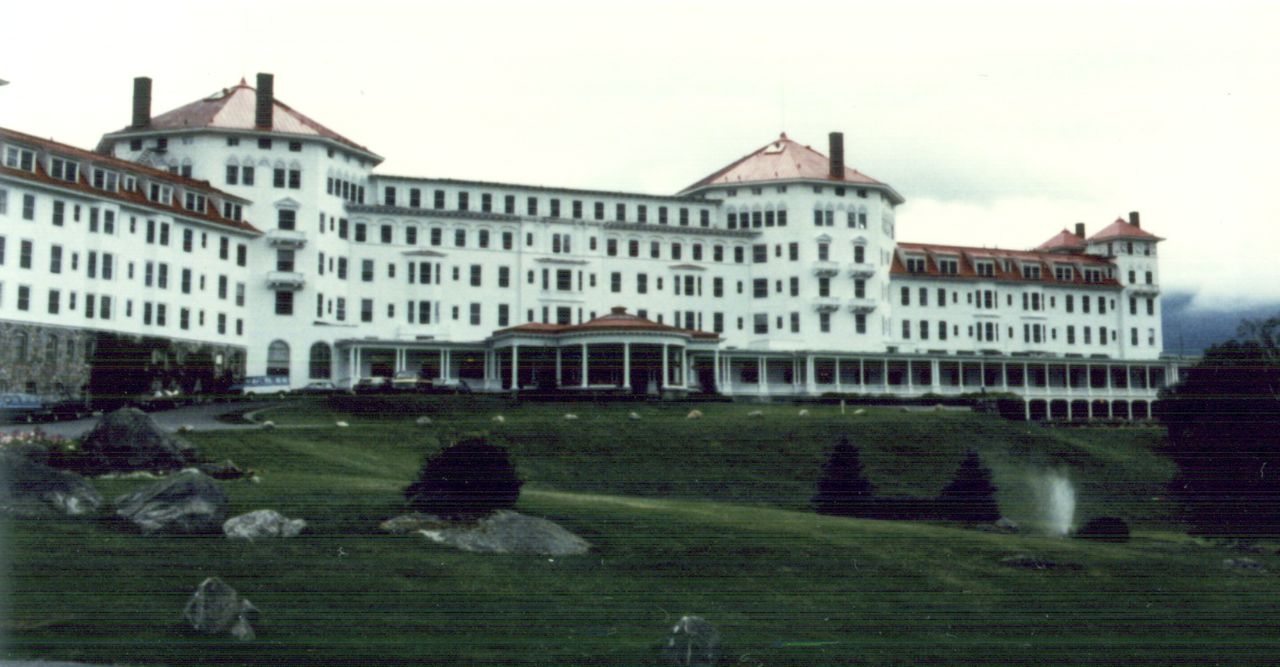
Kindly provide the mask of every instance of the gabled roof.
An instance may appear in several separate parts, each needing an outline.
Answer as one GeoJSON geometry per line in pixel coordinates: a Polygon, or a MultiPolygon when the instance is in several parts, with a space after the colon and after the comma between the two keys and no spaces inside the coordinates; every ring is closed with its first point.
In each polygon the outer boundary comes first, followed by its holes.
{"type": "MultiPolygon", "coordinates": [[[[43,159],[37,160],[34,172],[0,166],[0,174],[81,192],[92,197],[111,200],[162,211],[170,214],[200,219],[249,233],[262,233],[247,221],[226,218],[210,198],[206,200],[205,212],[193,211],[180,206],[179,198],[176,194],[168,204],[149,200],[140,189],[125,190],[122,183],[116,192],[95,188],[90,184],[91,170],[84,168],[79,169],[75,183],[54,178],[47,173],[43,159]]],[[[88,151],[55,141],[0,127],[0,140],[8,140],[42,152],[74,160],[82,164],[98,166],[142,179],[163,182],[221,200],[247,204],[249,200],[212,187],[207,181],[192,179],[136,163],[88,151]]]]}
{"type": "Polygon", "coordinates": [[[1083,239],[1065,229],[1040,245],[1035,250],[1041,252],[1069,252],[1084,251],[1087,245],[1083,239]]]}
{"type": "Polygon", "coordinates": [[[627,313],[625,307],[613,307],[609,313],[579,324],[563,325],[533,322],[494,331],[494,335],[515,334],[555,335],[590,332],[644,332],[676,334],[698,339],[719,339],[718,334],[690,329],[683,329],[668,325],[658,323],[636,315],[627,313]]]}
{"type": "MultiPolygon", "coordinates": [[[[175,130],[206,128],[262,132],[267,130],[255,126],[255,112],[257,101],[257,90],[242,79],[238,85],[218,91],[204,98],[151,118],[149,124],[143,128],[127,127],[112,134],[122,134],[140,131],[175,130]]],[[[273,98],[272,126],[269,131],[289,135],[327,138],[368,154],[374,155],[369,149],[333,131],[278,100],[273,98]]]]}
{"type": "Polygon", "coordinates": [[[1103,242],[1113,240],[1129,239],[1134,240],[1163,241],[1164,239],[1149,233],[1137,226],[1133,225],[1121,218],[1117,218],[1115,221],[1089,238],[1088,242],[1103,242]]]}
{"type": "Polygon", "coordinates": [[[847,166],[844,170],[843,178],[835,178],[830,173],[830,163],[828,157],[808,146],[802,145],[790,139],[783,133],[780,137],[682,190],[682,193],[708,186],[746,184],[773,181],[802,180],[817,180],[883,188],[897,204],[905,200],[889,186],[847,166]]]}

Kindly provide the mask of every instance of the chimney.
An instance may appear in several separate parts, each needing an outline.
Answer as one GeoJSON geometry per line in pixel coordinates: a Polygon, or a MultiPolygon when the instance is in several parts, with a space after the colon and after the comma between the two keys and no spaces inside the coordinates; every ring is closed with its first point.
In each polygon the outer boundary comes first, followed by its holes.
{"type": "Polygon", "coordinates": [[[272,125],[274,101],[273,86],[273,75],[268,73],[258,73],[257,78],[255,124],[256,128],[271,129],[272,125]]]}
{"type": "Polygon", "coordinates": [[[1085,224],[1082,222],[1077,222],[1075,225],[1075,236],[1081,239],[1085,239],[1085,224]]]}
{"type": "Polygon", "coordinates": [[[1129,214],[1129,224],[1137,228],[1140,228],[1140,221],[1139,212],[1135,211],[1131,211],[1129,214]]]}
{"type": "Polygon", "coordinates": [[[843,180],[845,168],[844,165],[844,155],[843,136],[841,132],[831,132],[829,135],[829,148],[830,176],[833,178],[843,180]]]}
{"type": "Polygon", "coordinates": [[[149,125],[150,121],[151,97],[151,86],[152,82],[149,77],[135,77],[134,82],[133,95],[132,118],[131,128],[143,128],[149,125]]]}

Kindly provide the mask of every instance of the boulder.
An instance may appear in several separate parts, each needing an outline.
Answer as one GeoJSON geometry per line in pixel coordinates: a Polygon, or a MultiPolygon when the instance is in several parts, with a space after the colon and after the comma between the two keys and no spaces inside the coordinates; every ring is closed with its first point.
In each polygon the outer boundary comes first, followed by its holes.
{"type": "Polygon", "coordinates": [[[500,510],[473,523],[450,523],[422,529],[418,531],[432,541],[465,551],[474,552],[542,555],[555,556],[585,554],[589,549],[591,544],[549,520],[527,516],[508,510],[500,510]]]}
{"type": "Polygon", "coordinates": [[[695,409],[690,411],[687,415],[687,419],[698,419],[703,417],[703,413],[699,410],[695,409]]]}
{"type": "Polygon", "coordinates": [[[753,410],[748,413],[747,416],[752,418],[756,418],[763,417],[763,410],[753,410]]]}
{"type": "Polygon", "coordinates": [[[427,416],[421,416],[416,419],[415,422],[418,425],[431,425],[433,422],[431,417],[427,416]]]}
{"type": "Polygon", "coordinates": [[[859,416],[865,414],[865,409],[859,408],[852,413],[856,416],[859,416]]]}
{"type": "Polygon", "coordinates": [[[1043,570],[1061,569],[1068,570],[1077,570],[1081,569],[1081,565],[1074,563],[1065,563],[1057,562],[1025,554],[1017,554],[1009,556],[1003,558],[999,561],[1001,565],[1020,569],[1043,570]]]}
{"type": "Polygon", "coordinates": [[[226,514],[227,496],[213,479],[201,473],[186,473],[171,476],[116,499],[117,515],[135,524],[144,534],[167,533],[192,534],[216,533],[220,530],[226,514]]]}
{"type": "Polygon", "coordinates": [[[1006,517],[1002,517],[994,523],[995,531],[1010,534],[1014,534],[1018,533],[1020,529],[1018,524],[1013,520],[1006,517]]]}
{"type": "Polygon", "coordinates": [[[340,420],[335,422],[335,426],[341,428],[345,428],[349,427],[349,423],[345,421],[340,420]]]}
{"type": "Polygon", "coordinates": [[[1256,572],[1266,572],[1266,569],[1262,563],[1254,559],[1241,557],[1242,558],[1229,558],[1222,561],[1224,568],[1256,572]]]}
{"type": "Polygon", "coordinates": [[[803,417],[809,416],[809,410],[805,409],[800,409],[798,412],[798,416],[803,417]]]}
{"type": "Polygon", "coordinates": [[[230,479],[237,479],[243,477],[246,473],[233,462],[229,458],[220,462],[206,462],[196,467],[198,471],[215,479],[223,480],[230,479]]]}
{"type": "Polygon", "coordinates": [[[183,611],[183,616],[195,631],[209,635],[229,634],[236,639],[243,641],[250,641],[256,638],[252,623],[257,621],[259,611],[248,600],[240,597],[235,590],[216,577],[208,577],[200,584],[187,603],[183,611]]]}
{"type": "Polygon", "coordinates": [[[434,530],[449,526],[448,522],[436,515],[421,513],[412,513],[385,520],[379,526],[380,530],[387,533],[401,535],[426,530],[434,530]]]}
{"type": "Polygon", "coordinates": [[[579,418],[577,414],[571,413],[567,413],[562,417],[566,420],[578,420],[579,418]]]}
{"type": "Polygon", "coordinates": [[[633,411],[629,413],[628,418],[631,420],[640,420],[641,416],[636,412],[633,411]]]}
{"type": "Polygon", "coordinates": [[[686,666],[710,667],[719,664],[720,651],[718,630],[710,623],[700,616],[683,616],[673,628],[671,634],[663,648],[663,656],[667,661],[677,665],[686,666]]]}
{"type": "Polygon", "coordinates": [[[81,455],[75,458],[81,473],[98,474],[112,472],[177,470],[198,464],[199,456],[195,446],[181,438],[163,431],[148,414],[134,408],[124,408],[105,415],[81,441],[81,455]]]}
{"type": "Polygon", "coordinates": [[[61,515],[80,516],[96,512],[103,502],[101,494],[87,481],[77,474],[51,467],[39,461],[39,450],[21,451],[0,450],[0,514],[17,517],[36,517],[61,515]],[[29,452],[36,460],[26,457],[29,452]]]}
{"type": "Polygon", "coordinates": [[[253,540],[259,538],[271,538],[275,537],[290,538],[298,535],[306,528],[307,522],[301,519],[289,519],[273,509],[258,510],[234,517],[223,523],[223,531],[227,538],[253,540]]]}
{"type": "Polygon", "coordinates": [[[506,420],[504,416],[502,415],[497,415],[492,418],[492,422],[499,423],[504,423],[506,420]]]}

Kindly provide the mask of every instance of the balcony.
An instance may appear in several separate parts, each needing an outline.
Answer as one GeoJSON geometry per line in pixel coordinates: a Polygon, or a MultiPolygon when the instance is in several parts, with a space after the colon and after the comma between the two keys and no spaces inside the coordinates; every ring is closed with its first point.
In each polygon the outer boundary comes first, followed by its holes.
{"type": "Polygon", "coordinates": [[[267,285],[269,289],[278,290],[298,290],[302,289],[305,283],[304,274],[294,271],[272,271],[267,273],[267,285]]]}
{"type": "Polygon", "coordinates": [[[1157,295],[1160,293],[1159,286],[1154,284],[1141,283],[1143,284],[1134,284],[1129,286],[1129,290],[1134,294],[1153,295],[1157,295]]]}
{"type": "Polygon", "coordinates": [[[833,312],[839,310],[840,306],[840,299],[833,297],[819,297],[814,300],[814,309],[818,312],[833,312]]]}
{"type": "Polygon", "coordinates": [[[853,298],[848,301],[848,308],[850,312],[857,313],[868,313],[874,310],[878,306],[875,299],[865,298],[853,298]]]}
{"type": "Polygon", "coordinates": [[[301,248],[305,245],[306,239],[305,232],[298,230],[273,229],[266,232],[266,238],[269,245],[273,247],[282,248],[301,248]]]}
{"type": "Polygon", "coordinates": [[[853,263],[849,273],[851,278],[869,278],[873,276],[875,272],[875,267],[871,264],[863,262],[861,263],[853,263]]]}
{"type": "Polygon", "coordinates": [[[830,261],[819,261],[814,263],[813,268],[813,275],[820,277],[828,277],[837,275],[839,272],[839,267],[837,263],[830,261]]]}

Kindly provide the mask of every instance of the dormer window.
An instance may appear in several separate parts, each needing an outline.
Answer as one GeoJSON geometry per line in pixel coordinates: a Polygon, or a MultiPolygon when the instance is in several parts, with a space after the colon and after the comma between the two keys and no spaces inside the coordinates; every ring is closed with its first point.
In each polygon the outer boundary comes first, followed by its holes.
{"type": "Polygon", "coordinates": [[[1055,279],[1061,282],[1071,282],[1074,278],[1074,273],[1070,265],[1058,264],[1054,266],[1054,271],[1055,279]]]}
{"type": "Polygon", "coordinates": [[[926,271],[927,262],[925,257],[912,257],[910,256],[906,258],[906,264],[908,272],[913,273],[922,273],[926,271]]]}
{"type": "Polygon", "coordinates": [[[167,205],[171,203],[172,195],[172,190],[171,186],[164,185],[157,183],[150,183],[147,194],[149,200],[155,202],[167,205]]]}
{"type": "Polygon", "coordinates": [[[56,179],[74,183],[78,180],[78,164],[72,161],[56,157],[50,158],[50,176],[56,179]]]}
{"type": "Polygon", "coordinates": [[[1022,264],[1022,273],[1024,278],[1030,280],[1037,280],[1041,279],[1041,266],[1038,264],[1022,264]]]}
{"type": "Polygon", "coordinates": [[[136,191],[136,177],[126,174],[123,178],[123,185],[124,191],[129,192],[136,191]]]}
{"type": "Polygon", "coordinates": [[[950,275],[954,275],[958,274],[958,260],[955,258],[937,258],[936,263],[941,274],[950,275]]]}
{"type": "Polygon", "coordinates": [[[241,205],[229,202],[223,202],[222,212],[223,210],[223,217],[232,220],[237,221],[241,220],[242,209],[241,205]]]}
{"type": "Polygon", "coordinates": [[[1090,283],[1098,283],[1102,282],[1103,274],[1101,270],[1092,268],[1087,268],[1083,271],[1085,282],[1090,283]]]}
{"type": "Polygon", "coordinates": [[[24,171],[34,171],[35,157],[35,152],[31,150],[12,146],[8,146],[5,151],[4,165],[9,168],[20,169],[24,171]]]}
{"type": "Polygon", "coordinates": [[[977,275],[987,277],[994,277],[995,271],[995,267],[994,262],[988,261],[979,261],[974,264],[977,275]]]}
{"type": "Polygon", "coordinates": [[[98,168],[93,169],[92,183],[94,188],[113,192],[117,191],[119,175],[115,172],[110,171],[98,168]]]}
{"type": "Polygon", "coordinates": [[[192,192],[186,192],[184,199],[184,208],[188,210],[200,213],[204,213],[206,209],[206,199],[205,195],[199,194],[192,192]]]}

